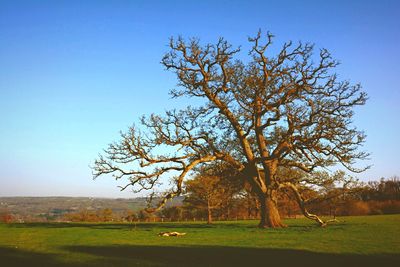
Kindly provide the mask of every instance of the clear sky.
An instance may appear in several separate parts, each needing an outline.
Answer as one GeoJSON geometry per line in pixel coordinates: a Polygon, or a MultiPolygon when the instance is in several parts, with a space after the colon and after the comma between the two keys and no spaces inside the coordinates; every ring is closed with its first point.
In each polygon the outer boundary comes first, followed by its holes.
{"type": "Polygon", "coordinates": [[[277,45],[288,40],[314,42],[317,48],[327,48],[342,64],[338,69],[341,78],[362,83],[370,98],[366,106],[356,109],[355,124],[369,135],[364,148],[371,153],[372,168],[358,177],[365,181],[400,174],[400,103],[400,86],[398,81],[400,74],[400,1],[250,1],[188,1],[53,1],[36,1],[0,0],[0,196],[48,196],[52,195],[77,196],[132,197],[132,192],[120,192],[116,186],[125,183],[103,178],[93,181],[89,165],[108,143],[118,138],[118,133],[137,121],[142,114],[158,113],[174,107],[181,107],[188,103],[169,99],[168,92],[177,83],[173,75],[165,71],[159,62],[167,50],[169,36],[199,37],[205,42],[215,42],[221,35],[235,45],[245,45],[249,35],[254,35],[259,28],[275,33],[277,45]]]}

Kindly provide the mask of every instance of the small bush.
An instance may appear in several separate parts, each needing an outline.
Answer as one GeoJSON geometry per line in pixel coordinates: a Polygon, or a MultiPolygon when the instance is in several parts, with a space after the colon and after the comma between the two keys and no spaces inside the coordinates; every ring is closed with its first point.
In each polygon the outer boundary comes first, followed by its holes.
{"type": "Polygon", "coordinates": [[[13,222],[13,216],[7,212],[2,212],[4,213],[0,213],[0,222],[5,223],[9,223],[13,222]]]}
{"type": "Polygon", "coordinates": [[[341,213],[344,215],[366,215],[370,214],[370,210],[371,211],[369,206],[368,203],[361,201],[351,201],[342,207],[342,209],[343,209],[341,213]]]}

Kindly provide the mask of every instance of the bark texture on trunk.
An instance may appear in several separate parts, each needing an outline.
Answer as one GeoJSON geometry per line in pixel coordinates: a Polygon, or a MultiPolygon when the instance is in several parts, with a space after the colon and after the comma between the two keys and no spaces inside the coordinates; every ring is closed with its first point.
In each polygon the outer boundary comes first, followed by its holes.
{"type": "Polygon", "coordinates": [[[276,201],[270,197],[268,196],[261,196],[259,197],[261,206],[260,204],[261,219],[259,225],[260,228],[279,228],[286,227],[286,226],[282,221],[278,210],[276,201]]]}

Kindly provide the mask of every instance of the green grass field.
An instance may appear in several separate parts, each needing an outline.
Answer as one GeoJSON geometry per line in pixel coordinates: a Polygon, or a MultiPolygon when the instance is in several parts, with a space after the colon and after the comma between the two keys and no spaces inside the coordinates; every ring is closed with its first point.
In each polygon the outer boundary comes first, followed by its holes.
{"type": "Polygon", "coordinates": [[[52,223],[0,224],[0,266],[249,266],[327,266],[400,266],[400,215],[386,215],[384,216],[350,217],[339,218],[339,222],[322,229],[306,219],[294,219],[285,221],[290,227],[283,229],[257,229],[257,221],[219,222],[210,226],[203,223],[143,223],[135,226],[128,224],[52,223]],[[162,231],[172,231],[187,232],[185,237],[160,237],[156,234],[162,231]]]}

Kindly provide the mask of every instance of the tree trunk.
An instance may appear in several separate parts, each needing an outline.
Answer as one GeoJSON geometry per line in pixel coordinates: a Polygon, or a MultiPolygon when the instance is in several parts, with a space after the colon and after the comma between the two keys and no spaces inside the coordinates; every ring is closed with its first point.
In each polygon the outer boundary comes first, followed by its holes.
{"type": "Polygon", "coordinates": [[[210,224],[212,223],[212,212],[210,204],[210,200],[208,198],[207,203],[207,210],[208,218],[207,223],[210,224]]]}
{"type": "Polygon", "coordinates": [[[259,195],[261,219],[259,225],[260,228],[276,228],[287,227],[282,222],[277,206],[276,202],[271,196],[265,195],[259,195]]]}

